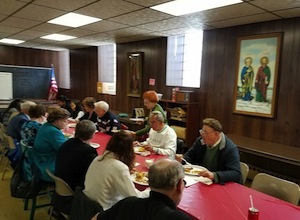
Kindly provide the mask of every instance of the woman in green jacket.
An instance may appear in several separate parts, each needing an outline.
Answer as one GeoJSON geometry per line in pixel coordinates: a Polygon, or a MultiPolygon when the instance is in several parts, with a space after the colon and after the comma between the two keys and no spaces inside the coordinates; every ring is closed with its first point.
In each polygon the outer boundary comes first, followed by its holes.
{"type": "MultiPolygon", "coordinates": [[[[152,90],[148,91],[145,91],[143,95],[144,105],[149,111],[150,109],[149,116],[152,111],[159,111],[163,114],[165,121],[163,122],[167,123],[167,119],[166,114],[162,107],[158,104],[159,98],[158,100],[158,96],[156,92],[152,90]]],[[[144,128],[132,133],[132,134],[136,136],[137,138],[147,134],[150,130],[151,126],[149,122],[149,120],[146,120],[144,128]]]]}

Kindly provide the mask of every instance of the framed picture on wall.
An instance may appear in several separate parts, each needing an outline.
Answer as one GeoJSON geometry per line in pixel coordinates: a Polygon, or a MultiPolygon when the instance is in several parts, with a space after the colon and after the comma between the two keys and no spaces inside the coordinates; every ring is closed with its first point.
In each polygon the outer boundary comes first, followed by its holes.
{"type": "Polygon", "coordinates": [[[128,96],[137,97],[141,97],[142,90],[142,86],[143,66],[143,52],[131,52],[127,54],[127,61],[128,59],[127,66],[127,70],[128,88],[128,96]]]}
{"type": "Polygon", "coordinates": [[[242,37],[238,38],[237,44],[236,77],[234,91],[234,108],[233,112],[241,114],[258,116],[271,118],[275,118],[276,107],[275,109],[277,94],[278,74],[280,52],[282,33],[274,33],[272,34],[268,34],[242,37]]]}

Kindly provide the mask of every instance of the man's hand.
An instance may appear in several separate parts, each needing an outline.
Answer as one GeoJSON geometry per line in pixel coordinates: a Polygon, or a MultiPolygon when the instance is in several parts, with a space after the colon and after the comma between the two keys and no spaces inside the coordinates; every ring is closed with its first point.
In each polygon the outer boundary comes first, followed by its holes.
{"type": "Polygon", "coordinates": [[[206,177],[212,180],[213,181],[214,180],[214,176],[213,172],[212,172],[208,170],[204,170],[206,171],[202,171],[199,173],[199,177],[200,176],[206,177]]]}

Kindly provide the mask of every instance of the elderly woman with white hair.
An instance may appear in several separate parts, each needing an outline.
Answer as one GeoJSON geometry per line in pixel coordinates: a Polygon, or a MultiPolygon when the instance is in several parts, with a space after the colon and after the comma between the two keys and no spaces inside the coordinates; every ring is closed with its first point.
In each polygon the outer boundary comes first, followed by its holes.
{"type": "Polygon", "coordinates": [[[109,106],[107,102],[103,101],[99,101],[94,104],[95,108],[95,110],[94,110],[98,117],[97,118],[97,123],[96,121],[97,128],[100,132],[105,133],[111,135],[113,134],[113,130],[119,130],[120,128],[120,124],[116,117],[113,113],[109,111],[109,106]]]}

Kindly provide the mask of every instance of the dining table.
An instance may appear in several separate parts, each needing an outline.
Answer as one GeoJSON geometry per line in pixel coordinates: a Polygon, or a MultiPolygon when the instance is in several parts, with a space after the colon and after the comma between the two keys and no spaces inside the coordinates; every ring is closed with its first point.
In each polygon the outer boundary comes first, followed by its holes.
{"type": "MultiPolygon", "coordinates": [[[[178,206],[178,208],[190,216],[191,219],[204,220],[248,220],[248,211],[251,206],[250,197],[251,195],[254,207],[259,210],[259,220],[300,220],[300,207],[289,203],[271,196],[252,189],[246,186],[232,182],[225,183],[224,185],[216,183],[208,185],[201,182],[198,182],[189,186],[184,189],[181,201],[178,206]]],[[[141,154],[136,154],[135,161],[135,168],[139,171],[148,172],[145,161],[147,159],[151,159],[158,160],[167,156],[152,154],[143,157],[141,154]]],[[[99,144],[100,146],[96,149],[99,156],[102,155],[111,136],[103,133],[97,132],[91,141],[99,144]]],[[[136,188],[140,190],[147,188],[147,186],[135,183],[136,188]]]]}

